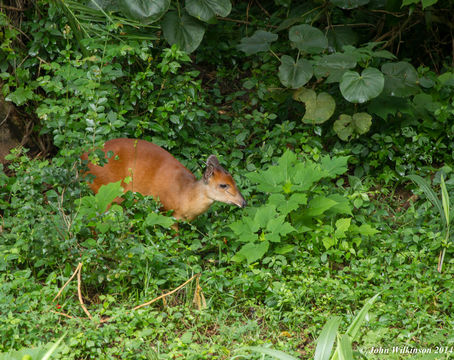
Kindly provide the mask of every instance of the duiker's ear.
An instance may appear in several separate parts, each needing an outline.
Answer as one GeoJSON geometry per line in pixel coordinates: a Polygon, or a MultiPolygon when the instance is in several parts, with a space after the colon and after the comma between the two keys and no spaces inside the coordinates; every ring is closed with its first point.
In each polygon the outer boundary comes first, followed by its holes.
{"type": "Polygon", "coordinates": [[[207,167],[204,174],[203,175],[203,180],[205,184],[208,183],[209,178],[213,175],[214,168],[218,166],[219,166],[219,162],[216,156],[214,155],[210,155],[207,160],[206,165],[207,163],[207,167]]]}

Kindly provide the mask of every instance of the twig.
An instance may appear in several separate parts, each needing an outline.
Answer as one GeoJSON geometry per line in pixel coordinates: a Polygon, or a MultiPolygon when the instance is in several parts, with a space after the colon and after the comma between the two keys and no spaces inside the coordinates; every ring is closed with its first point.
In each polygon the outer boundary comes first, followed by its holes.
{"type": "Polygon", "coordinates": [[[78,295],[81,306],[84,311],[89,318],[91,320],[92,320],[92,316],[91,315],[88,311],[84,304],[82,297],[81,290],[81,269],[82,263],[80,263],[80,268],[77,274],[78,284],[78,295]]]}
{"type": "Polygon", "coordinates": [[[67,314],[62,312],[58,312],[53,310],[51,310],[51,312],[57,314],[61,316],[63,316],[70,319],[73,319],[73,317],[67,314]]]}
{"type": "Polygon", "coordinates": [[[82,263],[79,263],[76,269],[72,275],[67,281],[54,298],[53,301],[55,301],[61,294],[64,289],[75,276],[80,270],[82,266],[82,263]]]}
{"type": "Polygon", "coordinates": [[[172,294],[179,290],[190,282],[194,280],[194,278],[196,278],[200,277],[200,273],[198,274],[196,274],[193,276],[188,280],[173,290],[154,299],[150,301],[137,306],[133,308],[133,310],[137,310],[138,309],[149,305],[155,302],[172,294]]]}

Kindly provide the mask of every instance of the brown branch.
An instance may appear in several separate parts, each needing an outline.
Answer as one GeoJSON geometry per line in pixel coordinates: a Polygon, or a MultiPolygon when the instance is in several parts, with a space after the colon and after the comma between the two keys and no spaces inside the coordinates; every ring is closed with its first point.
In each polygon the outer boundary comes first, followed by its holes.
{"type": "Polygon", "coordinates": [[[88,311],[84,304],[82,297],[81,290],[81,271],[82,263],[80,263],[80,268],[77,274],[78,284],[78,295],[81,306],[84,311],[89,318],[91,320],[92,320],[92,316],[91,315],[88,311]]]}
{"type": "Polygon", "coordinates": [[[51,312],[61,316],[63,316],[70,319],[71,319],[75,318],[67,314],[62,312],[58,312],[53,310],[51,310],[51,312]]]}
{"type": "Polygon", "coordinates": [[[67,281],[54,298],[53,301],[55,301],[61,294],[64,289],[75,276],[80,270],[81,266],[82,268],[82,263],[79,263],[76,269],[72,275],[67,281]]]}
{"type": "Polygon", "coordinates": [[[194,280],[194,278],[196,278],[200,277],[200,273],[198,274],[196,274],[179,286],[173,290],[154,299],[150,301],[137,306],[133,308],[133,310],[137,310],[138,309],[149,305],[155,302],[172,294],[179,290],[190,282],[194,280]]]}

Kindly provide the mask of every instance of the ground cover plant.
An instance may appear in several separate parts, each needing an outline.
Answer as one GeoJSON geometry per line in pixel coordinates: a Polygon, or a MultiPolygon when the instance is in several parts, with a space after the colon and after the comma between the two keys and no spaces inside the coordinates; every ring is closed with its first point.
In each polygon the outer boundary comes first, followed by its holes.
{"type": "Polygon", "coordinates": [[[0,8],[0,72],[3,98],[23,122],[8,124],[27,141],[7,155],[0,172],[0,359],[54,358],[67,359],[293,359],[398,359],[407,358],[448,359],[454,356],[454,290],[452,281],[454,258],[451,225],[453,191],[454,79],[448,25],[453,3],[446,1],[369,2],[365,1],[294,2],[158,1],[156,7],[141,1],[66,2],[45,0],[36,2],[9,2],[0,8]],[[121,205],[106,206],[122,192],[119,184],[111,184],[95,195],[88,190],[80,154],[116,137],[136,137],[151,141],[167,149],[200,179],[207,156],[215,153],[223,167],[230,171],[249,205],[242,210],[218,203],[192,223],[181,224],[178,235],[170,227],[175,221],[153,199],[127,192],[121,205]]]}

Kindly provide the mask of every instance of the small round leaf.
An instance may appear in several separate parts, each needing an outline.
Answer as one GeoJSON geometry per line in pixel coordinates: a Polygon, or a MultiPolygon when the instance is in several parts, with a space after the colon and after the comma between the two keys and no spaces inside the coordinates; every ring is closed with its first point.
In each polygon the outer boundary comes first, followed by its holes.
{"type": "Polygon", "coordinates": [[[280,80],[283,85],[289,88],[295,89],[299,88],[308,82],[311,78],[313,74],[312,64],[308,61],[304,59],[300,59],[296,63],[293,58],[287,55],[283,55],[281,58],[281,63],[278,75],[280,80]]]}
{"type": "Polygon", "coordinates": [[[384,76],[378,69],[372,68],[368,68],[363,71],[361,75],[359,73],[352,71],[346,71],[342,77],[340,84],[340,90],[344,98],[348,101],[354,103],[363,103],[378,96],[382,92],[384,85],[384,76]]]}
{"type": "Polygon", "coordinates": [[[289,38],[292,43],[300,50],[312,54],[318,54],[324,51],[328,46],[328,41],[322,31],[317,28],[311,26],[306,24],[291,27],[289,31],[289,38]]]}
{"type": "Polygon", "coordinates": [[[341,114],[338,120],[335,121],[333,125],[333,129],[341,140],[347,141],[349,138],[353,133],[353,128],[351,125],[352,117],[348,115],[344,114],[341,114]]]}

